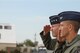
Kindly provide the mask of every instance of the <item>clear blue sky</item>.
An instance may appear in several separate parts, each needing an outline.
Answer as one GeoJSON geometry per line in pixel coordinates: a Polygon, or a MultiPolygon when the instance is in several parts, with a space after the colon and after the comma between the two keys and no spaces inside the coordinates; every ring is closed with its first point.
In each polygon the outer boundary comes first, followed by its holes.
{"type": "Polygon", "coordinates": [[[49,16],[57,14],[63,11],[69,10],[68,11],[72,10],[76,11],[80,11],[80,0],[0,0],[0,23],[9,23],[17,25],[16,26],[16,34],[17,42],[22,42],[26,39],[30,39],[34,41],[34,36],[36,32],[37,37],[37,41],[38,39],[39,43],[42,43],[41,39],[39,35],[39,34],[42,29],[44,25],[49,24],[49,17],[48,19],[49,16]]]}

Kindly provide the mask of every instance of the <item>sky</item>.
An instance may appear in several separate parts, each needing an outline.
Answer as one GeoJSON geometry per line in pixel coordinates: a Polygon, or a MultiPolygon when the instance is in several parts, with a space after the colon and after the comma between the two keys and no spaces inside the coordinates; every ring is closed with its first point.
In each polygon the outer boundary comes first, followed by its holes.
{"type": "Polygon", "coordinates": [[[63,11],[80,11],[80,6],[79,8],[80,4],[80,0],[0,0],[0,23],[7,23],[14,24],[16,27],[16,41],[19,42],[17,43],[22,42],[27,39],[32,39],[30,40],[34,41],[34,36],[36,33],[36,40],[40,43],[38,44],[42,44],[42,41],[39,34],[42,30],[44,25],[45,27],[46,24],[50,24],[49,21],[49,16],[55,15],[63,11]]]}

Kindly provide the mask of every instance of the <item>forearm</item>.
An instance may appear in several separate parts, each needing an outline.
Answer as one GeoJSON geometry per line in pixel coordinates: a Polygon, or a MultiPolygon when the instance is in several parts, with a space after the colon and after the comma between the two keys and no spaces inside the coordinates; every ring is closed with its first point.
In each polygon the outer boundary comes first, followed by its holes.
{"type": "Polygon", "coordinates": [[[50,34],[50,32],[49,32],[45,35],[43,34],[43,30],[40,34],[41,37],[45,46],[48,50],[53,50],[55,48],[56,40],[55,39],[51,39],[50,34]]]}

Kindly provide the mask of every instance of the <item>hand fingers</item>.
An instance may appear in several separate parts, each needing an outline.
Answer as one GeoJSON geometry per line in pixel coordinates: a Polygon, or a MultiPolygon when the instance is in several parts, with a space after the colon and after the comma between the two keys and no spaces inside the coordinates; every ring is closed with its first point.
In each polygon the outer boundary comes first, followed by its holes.
{"type": "Polygon", "coordinates": [[[47,33],[49,32],[51,27],[49,26],[51,25],[45,25],[44,28],[44,32],[47,33]]]}
{"type": "Polygon", "coordinates": [[[45,27],[44,25],[44,30],[50,30],[51,26],[50,28],[50,25],[46,25],[45,27]]]}
{"type": "Polygon", "coordinates": [[[61,41],[63,39],[60,37],[61,31],[61,29],[60,31],[59,29],[57,37],[58,41],[61,41]]]}

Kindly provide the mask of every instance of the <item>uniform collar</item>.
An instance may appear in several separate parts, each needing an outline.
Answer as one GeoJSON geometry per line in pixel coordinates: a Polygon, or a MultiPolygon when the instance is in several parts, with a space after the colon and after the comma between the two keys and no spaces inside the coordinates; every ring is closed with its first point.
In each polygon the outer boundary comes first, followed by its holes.
{"type": "Polygon", "coordinates": [[[71,41],[73,42],[68,43],[66,40],[66,46],[70,46],[77,42],[79,39],[80,41],[80,35],[78,35],[71,41]]]}

